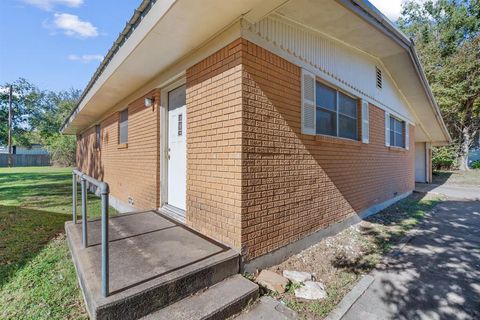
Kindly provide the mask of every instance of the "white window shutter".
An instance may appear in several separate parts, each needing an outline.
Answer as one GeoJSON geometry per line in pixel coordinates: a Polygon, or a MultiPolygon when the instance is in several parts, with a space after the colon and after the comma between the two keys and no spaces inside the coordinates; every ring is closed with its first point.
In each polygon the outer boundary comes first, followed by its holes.
{"type": "Polygon", "coordinates": [[[315,75],[303,69],[302,70],[302,94],[301,119],[302,133],[305,134],[316,135],[316,94],[315,75]]]}
{"type": "Polygon", "coordinates": [[[405,122],[405,149],[408,150],[409,150],[409,123],[407,122],[405,122]]]}
{"type": "Polygon", "coordinates": [[[387,112],[385,112],[385,144],[386,146],[390,146],[390,114],[387,112]]]}
{"type": "Polygon", "coordinates": [[[369,106],[368,101],[362,99],[361,103],[362,107],[361,111],[362,113],[362,142],[365,143],[369,143],[369,106]]]}

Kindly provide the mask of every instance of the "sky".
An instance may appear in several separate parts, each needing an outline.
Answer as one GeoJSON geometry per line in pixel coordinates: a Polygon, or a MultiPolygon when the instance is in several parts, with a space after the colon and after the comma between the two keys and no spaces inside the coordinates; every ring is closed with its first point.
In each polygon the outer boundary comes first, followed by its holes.
{"type": "Polygon", "coordinates": [[[396,21],[399,17],[401,13],[401,4],[405,1],[403,0],[369,0],[372,4],[391,20],[396,21]]]}
{"type": "MultiPolygon", "coordinates": [[[[83,90],[103,58],[142,0],[0,0],[0,85],[23,77],[43,90],[64,90],[72,88],[83,90]]],[[[400,14],[402,0],[369,0],[391,20],[396,20],[400,14]]]]}
{"type": "Polygon", "coordinates": [[[0,86],[5,83],[23,77],[43,90],[62,90],[74,88],[83,90],[103,58],[142,0],[0,0],[0,86]]]}

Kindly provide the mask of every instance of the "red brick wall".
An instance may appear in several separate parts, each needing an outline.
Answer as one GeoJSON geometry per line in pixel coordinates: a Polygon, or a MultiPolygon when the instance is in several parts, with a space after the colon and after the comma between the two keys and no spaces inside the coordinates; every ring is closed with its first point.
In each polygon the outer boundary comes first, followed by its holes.
{"type": "Polygon", "coordinates": [[[154,107],[144,108],[144,97],[129,104],[128,137],[128,144],[126,148],[120,148],[118,142],[118,123],[119,113],[113,113],[100,123],[101,129],[101,149],[95,149],[95,127],[90,128],[81,134],[77,140],[77,166],[84,172],[109,184],[111,195],[124,203],[128,203],[128,197],[132,198],[134,202],[133,207],[140,209],[158,208],[159,204],[159,118],[158,110],[159,102],[159,92],[155,91],[145,95],[149,96],[156,95],[156,103],[154,107]]]}
{"type": "MultiPolygon", "coordinates": [[[[200,232],[241,250],[246,260],[254,258],[293,242],[365,209],[412,190],[414,186],[414,127],[410,127],[410,151],[384,147],[384,111],[374,106],[370,105],[370,144],[329,137],[302,135],[300,128],[300,68],[281,58],[243,39],[238,39],[186,71],[187,93],[187,224],[200,232]]],[[[98,152],[94,150],[94,128],[85,132],[79,140],[78,164],[85,171],[102,178],[110,184],[113,195],[123,201],[132,195],[136,208],[153,208],[159,206],[159,135],[158,108],[143,108],[143,97],[129,106],[129,140],[127,149],[118,149],[118,114],[113,114],[102,122],[102,149],[98,152]]]]}
{"type": "Polygon", "coordinates": [[[100,161],[100,150],[95,148],[95,126],[86,130],[81,134],[77,136],[76,162],[76,166],[83,172],[87,174],[96,178],[103,178],[103,170],[100,161]]]}
{"type": "Polygon", "coordinates": [[[241,41],[237,40],[231,44],[199,63],[188,69],[186,73],[187,93],[187,224],[205,234],[234,247],[240,249],[241,193],[241,168],[242,78],[240,59],[241,41]]]}
{"type": "Polygon", "coordinates": [[[384,146],[384,111],[374,106],[370,105],[370,144],[363,144],[359,141],[351,141],[335,138],[303,135],[300,128],[301,112],[301,95],[300,68],[277,56],[247,41],[243,41],[242,53],[243,73],[243,134],[242,195],[242,244],[247,260],[259,256],[300,239],[307,235],[344,219],[371,206],[412,190],[414,186],[414,128],[410,126],[410,151],[396,150],[384,146]]]}

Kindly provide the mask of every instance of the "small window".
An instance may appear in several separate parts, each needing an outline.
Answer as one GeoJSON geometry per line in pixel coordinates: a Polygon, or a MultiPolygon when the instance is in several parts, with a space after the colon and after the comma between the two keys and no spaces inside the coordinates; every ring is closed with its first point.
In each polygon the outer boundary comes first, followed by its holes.
{"type": "Polygon", "coordinates": [[[95,147],[98,149],[100,149],[101,145],[101,129],[100,125],[96,125],[95,128],[95,147]]]}
{"type": "Polygon", "coordinates": [[[374,68],[376,69],[376,86],[378,89],[382,89],[383,84],[382,81],[383,80],[382,77],[382,72],[378,67],[374,68]]]}
{"type": "Polygon", "coordinates": [[[341,92],[317,82],[316,87],[316,133],[321,134],[358,140],[358,129],[357,100],[341,92]]]}
{"type": "Polygon", "coordinates": [[[398,119],[394,117],[390,116],[390,146],[400,147],[405,148],[405,122],[398,119]]]}
{"type": "Polygon", "coordinates": [[[126,144],[128,141],[128,109],[126,109],[120,112],[119,123],[119,144],[126,144]]]}
{"type": "Polygon", "coordinates": [[[178,114],[178,126],[177,130],[178,136],[182,136],[183,135],[183,131],[182,124],[183,126],[182,114],[178,114]]]}

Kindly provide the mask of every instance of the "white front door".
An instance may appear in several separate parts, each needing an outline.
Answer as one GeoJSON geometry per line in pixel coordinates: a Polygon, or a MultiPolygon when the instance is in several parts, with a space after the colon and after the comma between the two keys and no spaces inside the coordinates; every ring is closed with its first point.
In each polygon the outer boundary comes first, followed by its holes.
{"type": "Polygon", "coordinates": [[[426,148],[425,143],[415,143],[415,181],[418,182],[422,182],[422,183],[426,182],[426,148]]]}
{"type": "Polygon", "coordinates": [[[167,155],[168,159],[168,204],[179,209],[186,210],[186,86],[183,85],[168,92],[168,151],[167,155]]]}

